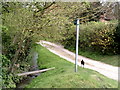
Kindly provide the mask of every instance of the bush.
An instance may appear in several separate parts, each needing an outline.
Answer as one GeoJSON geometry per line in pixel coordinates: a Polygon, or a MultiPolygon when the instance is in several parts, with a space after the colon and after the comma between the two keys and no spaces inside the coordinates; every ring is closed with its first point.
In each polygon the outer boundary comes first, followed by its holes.
{"type": "MultiPolygon", "coordinates": [[[[16,87],[16,84],[20,82],[20,80],[24,77],[20,77],[16,76],[16,73],[19,73],[24,71],[28,71],[30,66],[29,65],[29,61],[27,58],[29,55],[30,51],[32,47],[32,44],[38,40],[36,39],[38,39],[36,34],[37,32],[34,24],[33,13],[32,11],[28,9],[23,7],[22,3],[12,3],[7,3],[10,8],[13,7],[15,8],[9,12],[3,12],[2,15],[2,19],[3,23],[0,27],[2,28],[2,54],[4,54],[0,56],[1,57],[3,62],[2,65],[2,73],[1,75],[3,79],[3,88],[12,88],[16,87]],[[19,4],[20,4],[20,7],[18,9],[19,4]]],[[[8,9],[9,11],[9,8],[8,9]]]]}
{"type": "Polygon", "coordinates": [[[117,48],[117,53],[119,53],[120,55],[120,50],[119,52],[120,48],[120,40],[119,42],[120,38],[120,19],[118,22],[118,27],[117,25],[116,30],[114,34],[115,34],[115,39],[114,40],[116,43],[118,50],[117,48]]]}
{"type": "Polygon", "coordinates": [[[1,84],[2,88],[16,88],[16,84],[19,83],[20,83],[20,81],[24,78],[26,77],[20,77],[15,74],[22,72],[23,71],[28,71],[29,64],[26,62],[21,62],[21,64],[19,68],[17,67],[13,68],[15,69],[15,72],[14,73],[10,73],[9,70],[10,67],[9,67],[11,63],[10,60],[3,55],[0,55],[1,60],[0,58],[1,61],[0,62],[3,62],[0,64],[0,68],[2,68],[2,73],[1,71],[0,76],[2,80],[2,86],[1,84]],[[21,68],[22,67],[24,68],[21,68]]]}
{"type": "MultiPolygon", "coordinates": [[[[90,22],[80,25],[80,34],[79,39],[80,41],[79,48],[84,51],[95,51],[103,54],[107,54],[112,53],[116,54],[117,48],[116,42],[114,41],[115,35],[114,33],[116,32],[117,22],[117,21],[111,21],[107,23],[97,22],[90,22]]],[[[64,43],[64,44],[66,48],[68,44],[70,48],[71,47],[74,47],[75,45],[75,35],[73,32],[73,35],[69,38],[66,39],[66,43],[64,43]]]]}
{"type": "Polygon", "coordinates": [[[0,64],[0,67],[2,67],[2,74],[1,72],[2,80],[2,88],[15,88],[16,86],[13,80],[14,76],[13,74],[9,74],[8,70],[9,68],[10,62],[11,61],[4,56],[5,55],[0,55],[0,59],[1,57],[0,61],[1,59],[2,61],[1,60],[2,64],[0,64]]]}

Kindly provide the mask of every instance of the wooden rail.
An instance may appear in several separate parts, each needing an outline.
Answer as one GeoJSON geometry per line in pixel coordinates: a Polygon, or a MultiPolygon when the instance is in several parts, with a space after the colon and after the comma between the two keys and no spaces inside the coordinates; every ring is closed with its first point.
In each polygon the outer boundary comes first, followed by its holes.
{"type": "Polygon", "coordinates": [[[55,67],[50,68],[41,70],[34,71],[22,73],[16,74],[19,76],[27,75],[32,74],[34,74],[47,71],[50,70],[55,69],[55,67]]]}

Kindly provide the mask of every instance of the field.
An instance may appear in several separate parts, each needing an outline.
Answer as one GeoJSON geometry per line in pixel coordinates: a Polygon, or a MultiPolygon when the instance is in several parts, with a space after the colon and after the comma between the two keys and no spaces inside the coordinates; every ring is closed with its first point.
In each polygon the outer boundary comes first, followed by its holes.
{"type": "Polygon", "coordinates": [[[32,80],[30,84],[25,87],[28,88],[117,88],[118,82],[114,80],[108,78],[102,75],[97,72],[92,70],[79,67],[77,72],[78,73],[74,72],[74,64],[71,63],[67,61],[52,53],[45,48],[39,45],[38,44],[35,48],[39,55],[38,60],[39,69],[41,69],[55,67],[55,69],[50,71],[45,72],[40,74],[39,76],[32,80]]]}
{"type": "MultiPolygon", "coordinates": [[[[100,53],[87,51],[83,51],[79,49],[79,55],[86,56],[84,57],[90,58],[94,60],[100,61],[105,63],[108,64],[115,66],[120,66],[118,63],[119,63],[118,60],[119,62],[120,56],[120,55],[111,55],[113,54],[109,55],[101,55],[100,53]]],[[[75,49],[71,48],[66,48],[69,50],[73,52],[75,52],[75,49]]]]}

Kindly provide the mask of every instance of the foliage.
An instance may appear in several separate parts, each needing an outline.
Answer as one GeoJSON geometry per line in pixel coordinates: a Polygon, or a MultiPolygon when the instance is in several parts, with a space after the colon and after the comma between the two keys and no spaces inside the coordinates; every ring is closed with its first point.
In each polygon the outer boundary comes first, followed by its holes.
{"type": "Polygon", "coordinates": [[[120,48],[120,41],[119,43],[120,37],[120,19],[118,22],[118,26],[116,27],[116,31],[114,32],[115,36],[114,41],[116,42],[117,46],[117,53],[119,53],[120,55],[120,50],[119,52],[120,48]]]}
{"type": "MultiPolygon", "coordinates": [[[[35,23],[36,21],[35,26],[35,27],[38,31],[39,35],[39,38],[42,39],[52,41],[61,41],[66,39],[66,37],[70,37],[68,35],[68,33],[71,33],[71,31],[75,26],[73,24],[73,20],[77,18],[78,17],[83,18],[81,17],[86,17],[84,20],[86,19],[90,19],[91,20],[91,17],[87,17],[86,16],[88,15],[88,11],[90,14],[90,11],[91,11],[91,14],[93,10],[90,10],[89,11],[90,8],[95,8],[94,4],[93,7],[92,6],[92,4],[88,3],[84,3],[68,2],[70,3],[59,2],[59,3],[57,2],[48,8],[41,14],[41,9],[39,11],[39,9],[40,8],[44,8],[45,5],[42,3],[37,2],[39,3],[34,3],[34,4],[37,9],[35,9],[34,15],[35,23]],[[38,4],[39,6],[39,8],[38,8],[38,4]],[[88,5],[89,6],[89,10],[88,7],[88,5]]],[[[50,4],[49,2],[48,5],[50,4]]],[[[95,12],[98,10],[94,11],[95,12]]],[[[93,20],[95,19],[92,19],[92,21],[93,20]]]]}
{"type": "Polygon", "coordinates": [[[1,74],[0,72],[1,75],[0,75],[2,78],[2,88],[16,88],[16,84],[20,82],[20,80],[21,80],[25,77],[19,77],[15,74],[22,72],[23,71],[28,71],[28,63],[24,63],[26,62],[22,63],[24,62],[19,63],[20,65],[19,69],[17,66],[13,69],[15,70],[14,73],[9,73],[9,69],[10,67],[11,61],[3,55],[0,55],[0,57],[2,61],[0,61],[0,62],[1,62],[3,63],[1,64],[0,65],[0,66],[2,70],[1,74]],[[17,68],[17,70],[14,69],[17,68]]]}
{"type": "Polygon", "coordinates": [[[3,18],[2,16],[3,22],[3,30],[2,34],[3,40],[3,54],[7,56],[11,61],[12,62],[10,66],[14,66],[14,64],[19,62],[20,61],[24,60],[28,54],[32,43],[33,35],[34,35],[33,33],[34,31],[32,25],[33,27],[33,14],[32,12],[28,10],[23,8],[18,8],[20,9],[17,9],[12,12],[8,13],[4,13],[3,18]]]}
{"type": "Polygon", "coordinates": [[[81,29],[80,37],[81,47],[85,48],[84,47],[84,44],[87,48],[88,46],[91,50],[101,52],[104,54],[109,53],[109,52],[116,53],[116,46],[114,40],[115,36],[114,35],[115,29],[117,25],[117,24],[108,23],[108,24],[103,23],[99,22],[100,23],[94,22],[90,23],[85,25],[87,26],[84,26],[83,30],[81,29]]]}
{"type": "MultiPolygon", "coordinates": [[[[104,23],[100,22],[90,22],[83,24],[80,25],[80,39],[79,37],[80,41],[79,48],[81,48],[81,50],[86,51],[86,50],[89,51],[93,51],[100,52],[102,54],[107,54],[112,53],[116,54],[118,49],[115,40],[114,42],[115,36],[114,32],[115,33],[116,32],[117,22],[115,21],[113,22],[104,23]]],[[[69,39],[66,39],[66,43],[67,42],[65,45],[66,49],[68,47],[73,47],[74,49],[75,43],[75,35],[73,32],[74,36],[71,37],[69,41],[67,41],[69,39]]]]}
{"type": "Polygon", "coordinates": [[[20,83],[18,82],[24,77],[17,77],[16,74],[24,71],[28,71],[29,69],[29,64],[27,57],[29,53],[34,39],[34,42],[37,41],[35,33],[34,34],[35,30],[33,28],[34,24],[33,19],[33,12],[26,8],[22,8],[24,7],[21,5],[20,6],[18,5],[22,3],[17,3],[11,2],[6,4],[10,6],[7,9],[10,11],[8,12],[3,12],[2,18],[3,22],[2,29],[2,39],[3,43],[2,44],[2,48],[3,52],[1,53],[5,56],[4,57],[9,58],[4,60],[4,58],[3,59],[7,64],[7,60],[9,60],[9,65],[4,64],[4,61],[3,64],[3,87],[6,88],[16,87],[16,83],[20,83]]]}
{"type": "Polygon", "coordinates": [[[2,41],[3,39],[2,48],[3,52],[1,53],[9,60],[10,60],[9,66],[5,66],[3,63],[3,67],[7,68],[7,73],[5,72],[2,73],[5,75],[3,86],[4,88],[17,87],[14,84],[18,83],[24,77],[17,77],[16,74],[17,73],[28,71],[30,67],[29,62],[28,56],[30,53],[31,48],[34,42],[35,43],[38,39],[42,38],[38,36],[40,28],[42,27],[42,23],[37,23],[39,22],[37,17],[36,14],[39,11],[39,13],[43,13],[38,17],[41,17],[45,10],[50,6],[53,4],[48,3],[43,6],[42,5],[40,6],[44,9],[40,10],[39,9],[41,8],[37,6],[40,4],[42,4],[43,3],[31,3],[9,2],[6,2],[2,3],[2,19],[3,23],[1,27],[2,27],[2,41]],[[6,83],[11,84],[7,86],[6,87],[6,83]],[[12,87],[11,83],[14,83],[13,86],[12,87]],[[11,81],[7,80],[10,79],[11,81]],[[38,8],[33,8],[36,7],[38,8]],[[36,11],[37,9],[38,11],[36,11]]]}
{"type": "Polygon", "coordinates": [[[14,88],[16,86],[13,80],[13,74],[9,74],[8,71],[10,63],[10,60],[5,57],[4,55],[0,55],[0,58],[3,58],[1,59],[0,60],[2,60],[1,63],[2,61],[2,66],[1,64],[2,70],[1,74],[2,76],[2,87],[5,88],[14,88]]]}
{"type": "MultiPolygon", "coordinates": [[[[78,17],[82,18],[82,20],[93,21],[97,21],[99,17],[95,18],[91,16],[93,16],[95,12],[99,12],[101,10],[99,9],[94,9],[97,7],[102,4],[95,2],[97,3],[91,3],[87,2],[81,3],[71,2],[67,3],[57,2],[25,2],[27,3],[21,2],[2,2],[2,19],[3,23],[0,27],[2,27],[2,41],[3,39],[2,48],[3,52],[1,53],[9,60],[10,60],[9,66],[10,67],[2,65],[8,70],[8,74],[9,74],[5,80],[11,79],[10,83],[17,83],[19,82],[20,78],[17,77],[13,75],[13,74],[24,71],[27,71],[29,67],[29,61],[27,58],[30,52],[32,46],[36,41],[41,40],[58,41],[62,43],[66,46],[69,47],[73,47],[75,43],[75,27],[73,24],[73,20],[77,18],[78,17]]],[[[111,24],[110,23],[107,27],[105,24],[92,22],[91,23],[83,24],[81,27],[80,44],[82,49],[87,50],[88,48],[91,50],[96,50],[96,49],[103,53],[105,53],[111,51],[117,54],[116,49],[116,43],[114,43],[114,39],[116,42],[116,38],[115,40],[114,37],[113,33],[116,35],[113,30],[115,26],[111,24]],[[88,37],[91,36],[92,34],[92,37],[88,37]],[[97,47],[100,46],[100,48],[97,47]],[[111,48],[114,47],[113,49],[111,48]]],[[[85,22],[87,21],[83,21],[81,22],[85,22]]],[[[14,88],[14,84],[13,85],[14,88]]]]}

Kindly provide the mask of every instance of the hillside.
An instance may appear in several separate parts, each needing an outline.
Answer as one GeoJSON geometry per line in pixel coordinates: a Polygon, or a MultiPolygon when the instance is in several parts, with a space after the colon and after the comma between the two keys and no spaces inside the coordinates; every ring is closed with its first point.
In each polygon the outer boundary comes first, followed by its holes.
{"type": "Polygon", "coordinates": [[[71,63],[67,61],[52,53],[45,48],[39,45],[38,44],[35,48],[39,55],[38,62],[38,63],[40,69],[52,67],[54,67],[57,69],[43,73],[36,78],[32,80],[30,84],[25,87],[27,88],[117,88],[117,81],[110,79],[100,74],[99,73],[92,70],[79,67],[77,73],[74,72],[74,64],[71,63]]]}

